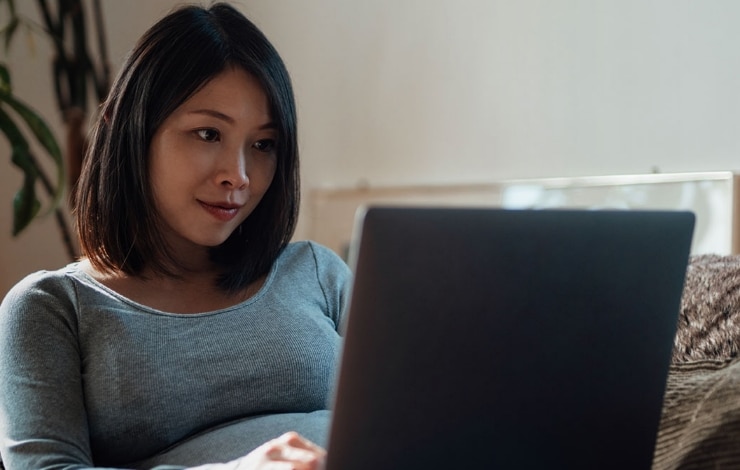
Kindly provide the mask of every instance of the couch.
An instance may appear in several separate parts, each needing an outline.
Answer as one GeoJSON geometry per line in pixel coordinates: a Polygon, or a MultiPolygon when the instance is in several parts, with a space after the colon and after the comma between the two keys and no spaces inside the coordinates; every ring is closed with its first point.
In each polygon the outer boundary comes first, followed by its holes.
{"type": "Polygon", "coordinates": [[[721,469],[740,468],[740,358],[738,354],[740,347],[740,256],[701,255],[690,258],[681,306],[676,337],[653,464],[654,470],[683,469],[721,469]]]}

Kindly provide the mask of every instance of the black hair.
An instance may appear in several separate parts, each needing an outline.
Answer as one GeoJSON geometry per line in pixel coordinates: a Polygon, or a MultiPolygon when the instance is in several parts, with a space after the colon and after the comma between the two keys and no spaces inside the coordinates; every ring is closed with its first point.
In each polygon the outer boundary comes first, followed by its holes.
{"type": "Polygon", "coordinates": [[[272,183],[258,206],[224,243],[211,249],[211,259],[223,269],[217,285],[227,291],[236,292],[268,272],[274,261],[293,236],[298,215],[300,190],[295,101],[289,75],[279,54],[261,31],[234,7],[224,3],[216,3],[209,7],[185,6],[174,10],[151,27],[141,38],[126,59],[102,108],[94,128],[76,191],[75,217],[82,253],[100,271],[141,275],[145,268],[161,274],[175,275],[178,266],[162,236],[161,221],[155,206],[149,172],[149,147],[158,128],[175,109],[217,75],[229,67],[238,67],[255,77],[261,84],[269,102],[271,118],[276,125],[277,167],[272,183]]]}

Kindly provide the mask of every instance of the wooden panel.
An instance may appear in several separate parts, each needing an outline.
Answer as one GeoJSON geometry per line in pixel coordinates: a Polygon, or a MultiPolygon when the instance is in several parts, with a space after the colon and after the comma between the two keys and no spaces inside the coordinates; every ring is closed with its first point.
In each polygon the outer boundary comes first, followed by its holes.
{"type": "Polygon", "coordinates": [[[698,219],[691,253],[710,253],[727,254],[740,252],[740,192],[737,188],[740,181],[732,172],[703,172],[697,173],[655,174],[615,176],[511,180],[479,184],[439,186],[369,187],[329,189],[317,189],[309,193],[307,237],[326,245],[345,257],[350,242],[356,214],[359,208],[369,205],[400,205],[483,206],[513,208],[566,208],[671,209],[692,210],[698,219]]]}

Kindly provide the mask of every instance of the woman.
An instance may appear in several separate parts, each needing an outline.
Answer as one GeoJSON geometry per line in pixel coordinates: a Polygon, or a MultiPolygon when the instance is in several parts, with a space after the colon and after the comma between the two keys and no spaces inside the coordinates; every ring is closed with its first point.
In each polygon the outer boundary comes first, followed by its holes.
{"type": "Polygon", "coordinates": [[[75,213],[83,259],[57,271],[33,273],[12,289],[0,307],[0,452],[7,469],[54,468],[191,466],[231,461],[227,468],[317,468],[325,452],[312,442],[326,439],[327,407],[339,346],[338,326],[345,303],[350,270],[330,250],[309,242],[290,243],[300,205],[295,106],[290,80],[282,60],[264,35],[232,6],[217,3],[209,8],[190,6],[175,10],[146,32],[126,60],[100,113],[77,190],[75,213]]]}

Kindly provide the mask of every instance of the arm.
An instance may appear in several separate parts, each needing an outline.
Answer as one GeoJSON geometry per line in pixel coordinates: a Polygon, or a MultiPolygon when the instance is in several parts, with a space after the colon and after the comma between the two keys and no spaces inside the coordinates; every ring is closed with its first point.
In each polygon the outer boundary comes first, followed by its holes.
{"type": "Polygon", "coordinates": [[[343,315],[346,309],[352,281],[352,274],[348,265],[341,258],[328,248],[310,241],[309,245],[312,251],[316,268],[317,279],[325,301],[327,316],[331,318],[340,334],[342,333],[342,321],[343,315]]]}
{"type": "Polygon", "coordinates": [[[84,468],[92,465],[81,380],[81,366],[76,337],[75,305],[70,286],[64,286],[63,278],[44,275],[31,275],[13,288],[0,306],[0,375],[3,379],[0,384],[0,452],[7,468],[84,468]]]}
{"type": "MultiPolygon", "coordinates": [[[[88,469],[94,465],[92,456],[83,387],[83,365],[78,342],[78,309],[76,291],[69,279],[62,276],[46,275],[34,276],[23,281],[11,291],[0,306],[0,380],[0,450],[7,469],[23,468],[88,469]]],[[[317,468],[313,465],[323,456],[323,450],[294,435],[288,435],[281,439],[261,447],[246,456],[225,464],[204,465],[198,469],[256,469],[273,464],[278,461],[295,463],[296,468],[317,468]]],[[[181,469],[186,467],[165,465],[155,468],[159,470],[181,469]]]]}

